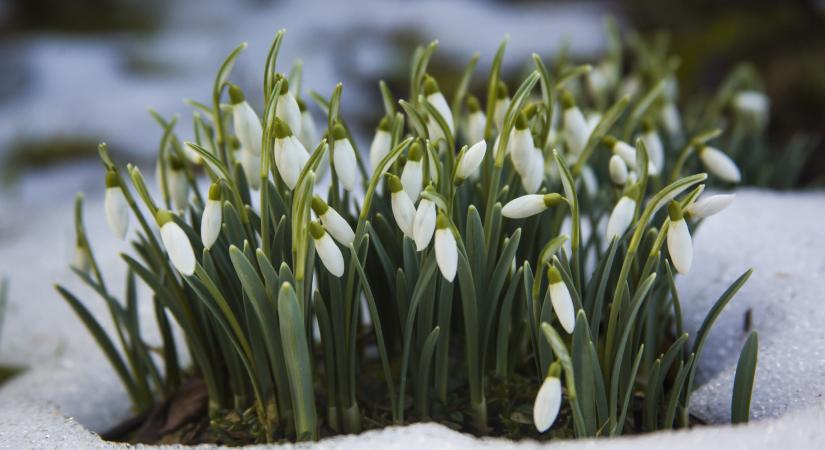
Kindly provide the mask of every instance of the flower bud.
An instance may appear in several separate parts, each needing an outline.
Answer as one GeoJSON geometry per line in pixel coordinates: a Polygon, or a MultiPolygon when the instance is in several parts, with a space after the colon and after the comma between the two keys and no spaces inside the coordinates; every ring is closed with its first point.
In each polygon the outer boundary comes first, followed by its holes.
{"type": "Polygon", "coordinates": [[[619,155],[615,154],[611,156],[609,163],[609,172],[611,180],[613,183],[619,186],[622,186],[626,184],[628,177],[628,169],[626,164],[622,158],[619,155]]]}
{"type": "Polygon", "coordinates": [[[273,151],[275,164],[282,179],[290,190],[294,189],[301,171],[309,158],[307,151],[295,136],[287,123],[276,117],[274,120],[274,146],[273,151]]]}
{"type": "Polygon", "coordinates": [[[549,194],[529,194],[518,197],[507,203],[502,209],[502,215],[507,218],[518,219],[529,217],[542,212],[552,206],[554,206],[564,201],[564,197],[554,192],[549,194]]]}
{"type": "Polygon", "coordinates": [[[261,155],[262,135],[262,128],[260,120],[257,115],[249,104],[245,99],[244,94],[238,86],[231,85],[229,89],[229,93],[232,106],[233,121],[235,134],[241,142],[242,147],[256,155],[261,155]]]}
{"type": "Polygon", "coordinates": [[[326,269],[335,277],[341,277],[344,273],[345,266],[342,253],[338,247],[330,236],[319,223],[312,221],[309,226],[310,235],[313,239],[316,252],[326,269]]]}
{"type": "Polygon", "coordinates": [[[456,176],[457,180],[462,181],[476,173],[484,158],[486,151],[486,141],[482,139],[471,146],[463,155],[458,164],[456,171],[456,176]]]}
{"type": "Polygon", "coordinates": [[[129,209],[123,192],[118,182],[117,175],[114,171],[108,171],[105,178],[106,189],[104,201],[107,223],[110,229],[115,236],[120,239],[124,239],[128,230],[129,220],[129,209]]]}
{"type": "Polygon", "coordinates": [[[670,224],[667,234],[667,242],[668,250],[673,265],[679,273],[685,274],[688,273],[692,264],[693,252],[692,239],[681,209],[678,203],[672,200],[668,207],[668,212],[670,220],[670,224]]]}
{"type": "Polygon", "coordinates": [[[156,220],[160,228],[161,239],[164,246],[174,267],[182,274],[186,276],[190,276],[195,272],[196,261],[193,249],[189,240],[186,234],[177,223],[172,220],[172,213],[167,210],[160,209],[156,215],[156,220]]]}
{"type": "Polygon", "coordinates": [[[408,153],[407,160],[402,171],[401,178],[401,182],[406,193],[413,202],[416,201],[421,191],[423,182],[423,172],[421,164],[423,150],[420,143],[416,141],[410,147],[408,153]]]}
{"type": "Polygon", "coordinates": [[[394,175],[389,173],[389,186],[391,193],[391,206],[394,218],[397,224],[405,236],[413,238],[413,227],[416,210],[414,205],[410,198],[403,189],[402,182],[394,175]]]}
{"type": "Polygon", "coordinates": [[[708,146],[704,146],[699,152],[700,159],[707,171],[724,181],[731,183],[739,183],[741,180],[741,175],[737,166],[730,157],[718,149],[708,146]]]}
{"type": "Polygon", "coordinates": [[[470,95],[467,99],[467,104],[468,114],[465,129],[465,138],[467,142],[477,142],[484,139],[484,133],[486,125],[486,117],[484,111],[482,111],[478,100],[475,96],[470,95]]]}
{"type": "Polygon", "coordinates": [[[354,191],[356,184],[358,167],[355,153],[351,143],[347,137],[346,132],[341,124],[336,124],[333,128],[331,135],[334,141],[333,154],[333,167],[344,189],[348,191],[354,191]]]}
{"type": "Polygon", "coordinates": [[[457,250],[456,241],[451,228],[449,226],[449,222],[445,214],[438,212],[435,235],[435,254],[437,264],[442,274],[446,280],[452,282],[455,277],[457,269],[457,250]]]}
{"type": "Polygon", "coordinates": [[[562,277],[557,267],[551,266],[547,272],[551,302],[555,313],[563,329],[568,333],[572,334],[575,326],[575,310],[569,290],[562,277]]]}
{"type": "Polygon", "coordinates": [[[503,81],[499,80],[497,85],[496,94],[496,100],[494,106],[494,122],[497,130],[501,132],[507,111],[509,108],[511,101],[507,86],[503,81]]]}
{"type": "Polygon", "coordinates": [[[280,74],[277,74],[275,81],[282,80],[280,95],[278,97],[276,107],[276,117],[288,124],[293,133],[300,134],[302,127],[302,116],[300,108],[294,96],[289,90],[289,81],[280,74]]]}
{"type": "Polygon", "coordinates": [[[664,147],[660,138],[651,121],[648,120],[644,122],[644,132],[641,136],[647,150],[650,161],[656,169],[656,173],[661,173],[664,168],[665,158],[664,147]]]}
{"type": "Polygon", "coordinates": [[[509,144],[510,150],[510,156],[517,173],[523,177],[529,173],[535,146],[534,145],[533,138],[529,128],[527,119],[525,114],[522,112],[517,115],[515,126],[510,138],[509,144]]]}
{"type": "Polygon", "coordinates": [[[201,237],[203,245],[206,249],[211,249],[220,234],[222,223],[222,212],[221,191],[220,184],[216,182],[211,185],[208,194],[208,199],[205,205],[201,221],[201,237]]]}
{"type": "Polygon", "coordinates": [[[573,96],[570,92],[565,90],[561,95],[561,101],[563,108],[564,134],[566,144],[570,154],[578,156],[583,151],[590,133],[587,123],[581,111],[576,105],[573,96]]]}
{"type": "Polygon", "coordinates": [[[617,203],[612,211],[608,221],[606,232],[606,240],[610,241],[615,238],[621,238],[632,223],[636,205],[635,198],[639,188],[635,185],[631,185],[617,203]]]}
{"type": "Polygon", "coordinates": [[[370,147],[370,163],[372,172],[376,171],[380,163],[389,153],[391,149],[392,140],[391,131],[391,122],[389,116],[385,116],[380,122],[370,147]]]}
{"type": "Polygon", "coordinates": [[[718,194],[701,198],[688,206],[685,211],[689,214],[691,218],[705,218],[714,215],[728,207],[732,203],[736,196],[736,194],[718,194]]]}
{"type": "Polygon", "coordinates": [[[448,126],[450,133],[454,133],[455,129],[451,110],[444,96],[440,91],[437,83],[434,78],[428,75],[425,75],[424,82],[424,93],[428,102],[434,107],[443,118],[448,126]]]}
{"type": "Polygon", "coordinates": [[[426,198],[422,198],[416,211],[413,222],[413,238],[416,244],[416,251],[423,251],[427,246],[432,238],[436,223],[436,210],[433,202],[426,198]]]}
{"type": "Polygon", "coordinates": [[[546,377],[537,393],[533,408],[533,414],[534,424],[537,430],[542,433],[548,430],[552,426],[556,419],[560,410],[562,397],[562,391],[561,382],[559,377],[560,373],[559,363],[557,362],[551,366],[551,374],[546,377]]]}
{"type": "Polygon", "coordinates": [[[354,232],[347,221],[334,209],[329,206],[320,196],[316,195],[312,198],[311,206],[313,211],[320,219],[324,227],[335,240],[346,246],[351,245],[355,236],[354,232]]]}

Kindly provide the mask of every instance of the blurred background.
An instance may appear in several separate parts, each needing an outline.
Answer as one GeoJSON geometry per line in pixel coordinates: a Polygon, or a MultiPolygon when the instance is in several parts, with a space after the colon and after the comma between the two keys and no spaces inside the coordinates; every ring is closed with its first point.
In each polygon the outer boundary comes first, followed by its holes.
{"type": "MultiPolygon", "coordinates": [[[[303,62],[303,91],[314,89],[327,97],[338,80],[344,82],[343,111],[365,141],[381,117],[378,79],[385,78],[397,96],[406,96],[408,62],[415,45],[439,38],[440,44],[431,68],[449,92],[450,76],[455,77],[475,50],[482,54],[476,74],[486,73],[498,42],[508,32],[511,38],[505,61],[505,78],[513,80],[524,74],[533,51],[549,60],[563,48],[577,61],[592,62],[605,51],[604,17],[612,15],[625,33],[637,32],[682,58],[678,73],[681,100],[712,93],[737,62],[753,62],[771,99],[770,153],[781,159],[788,142],[804,143],[808,156],[799,174],[774,187],[800,187],[823,184],[825,149],[820,136],[825,134],[825,0],[748,0],[673,2],[642,0],[590,2],[536,1],[321,1],[93,0],[0,0],[0,196],[3,207],[33,208],[50,199],[65,201],[76,191],[102,192],[103,178],[96,160],[96,143],[106,141],[120,162],[150,164],[162,134],[147,112],[152,107],[166,117],[181,113],[178,133],[190,137],[192,108],[183,99],[208,101],[215,72],[226,55],[242,40],[249,43],[232,76],[249,94],[259,111],[263,60],[276,30],[288,28],[277,69],[283,71],[300,58],[303,62]]],[[[8,233],[13,221],[8,217],[0,219],[0,233],[8,233]]],[[[475,90],[482,90],[483,77],[477,75],[475,90]]]]}

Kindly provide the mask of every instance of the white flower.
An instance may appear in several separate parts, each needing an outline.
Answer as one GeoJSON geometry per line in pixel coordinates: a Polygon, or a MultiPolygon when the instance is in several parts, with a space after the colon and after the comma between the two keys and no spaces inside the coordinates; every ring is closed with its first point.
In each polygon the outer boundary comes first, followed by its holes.
{"type": "Polygon", "coordinates": [[[239,87],[232,85],[229,90],[230,99],[232,104],[233,119],[235,134],[241,143],[242,147],[256,155],[261,155],[262,135],[262,127],[259,119],[257,115],[249,104],[245,99],[244,95],[239,87]]]}
{"type": "Polygon", "coordinates": [[[642,140],[644,143],[647,150],[650,161],[656,169],[656,173],[660,173],[664,167],[665,157],[664,148],[661,140],[653,125],[646,121],[645,130],[642,136],[642,140]]]}
{"type": "Polygon", "coordinates": [[[242,148],[240,151],[240,160],[239,160],[248,184],[251,189],[258,190],[261,185],[261,156],[253,154],[253,153],[242,148]]]}
{"type": "Polygon", "coordinates": [[[477,142],[484,139],[484,133],[486,125],[486,118],[485,114],[481,109],[478,100],[475,96],[468,96],[467,103],[468,114],[465,129],[464,128],[466,142],[477,142]]]}
{"type": "Polygon", "coordinates": [[[404,235],[413,239],[413,229],[414,219],[416,212],[415,206],[408,196],[404,191],[401,181],[394,174],[389,174],[389,178],[388,182],[391,194],[391,208],[396,222],[404,235]]]}
{"type": "Polygon", "coordinates": [[[451,110],[446,100],[441,92],[435,79],[428,75],[426,75],[424,79],[424,94],[427,100],[438,112],[442,116],[448,127],[450,133],[454,133],[455,129],[451,110]]]}
{"type": "Polygon", "coordinates": [[[412,201],[415,202],[421,192],[423,180],[423,172],[421,164],[422,154],[422,150],[421,146],[418,142],[414,142],[410,147],[408,153],[407,160],[402,171],[401,180],[404,190],[412,201]]]}
{"type": "Polygon", "coordinates": [[[542,151],[536,147],[531,150],[531,161],[528,165],[527,172],[521,179],[524,190],[529,194],[533,194],[539,190],[544,179],[544,156],[542,151]]]}
{"type": "Polygon", "coordinates": [[[693,218],[705,218],[714,215],[728,207],[732,203],[736,196],[736,194],[719,194],[702,198],[688,206],[685,211],[693,218]]]}
{"type": "Polygon", "coordinates": [[[172,160],[167,175],[167,185],[172,201],[172,203],[176,210],[183,210],[188,206],[189,184],[182,166],[178,160],[172,160]]]}
{"type": "Polygon", "coordinates": [[[700,150],[699,155],[702,162],[705,167],[710,173],[727,182],[734,183],[738,183],[741,179],[741,175],[737,166],[730,157],[721,151],[713,147],[705,146],[700,150]]]}
{"type": "Polygon", "coordinates": [[[390,132],[390,127],[391,125],[389,116],[385,116],[380,122],[370,147],[370,163],[372,172],[376,171],[380,163],[389,153],[391,149],[392,139],[390,132]]]}
{"type": "MultiPolygon", "coordinates": [[[[603,139],[604,144],[610,148],[611,148],[615,155],[619,155],[629,168],[633,170],[637,170],[636,157],[636,148],[625,142],[618,140],[611,136],[605,136],[603,139]]],[[[658,168],[649,157],[648,162],[648,173],[651,175],[658,175],[658,168]]]]}
{"type": "Polygon", "coordinates": [[[436,211],[434,203],[426,198],[421,198],[413,220],[413,238],[416,244],[416,251],[422,251],[427,247],[433,235],[436,223],[436,211]]]}
{"type": "Polygon", "coordinates": [[[91,259],[88,251],[85,246],[78,244],[75,246],[74,259],[73,257],[72,267],[84,273],[88,273],[91,267],[91,259]]]}
{"type": "Polygon", "coordinates": [[[203,245],[207,249],[211,249],[220,234],[222,223],[222,209],[220,184],[214,183],[210,188],[208,194],[208,199],[205,205],[201,221],[201,237],[203,245]]]}
{"type": "Polygon", "coordinates": [[[298,104],[301,111],[301,126],[300,128],[299,139],[304,147],[308,149],[312,149],[318,145],[319,140],[317,128],[315,121],[311,113],[302,101],[298,100],[298,104]]]}
{"type": "Polygon", "coordinates": [[[619,155],[615,154],[611,156],[609,163],[609,174],[612,182],[617,185],[622,186],[626,184],[628,177],[628,169],[626,164],[622,158],[619,155]]]}
{"type": "Polygon", "coordinates": [[[186,234],[177,223],[172,220],[172,214],[166,210],[159,210],[156,216],[157,223],[160,225],[160,233],[162,242],[174,267],[182,274],[186,276],[191,276],[195,270],[196,260],[192,246],[186,234]]]}
{"type": "Polygon", "coordinates": [[[549,291],[553,308],[564,330],[569,333],[573,332],[575,325],[575,310],[570,293],[559,271],[556,267],[551,266],[548,270],[549,291]]]}
{"type": "Polygon", "coordinates": [[[279,74],[275,81],[282,80],[280,95],[278,96],[276,106],[276,117],[286,122],[294,133],[300,134],[302,127],[302,117],[300,108],[294,96],[289,90],[289,85],[288,80],[279,74]]]}
{"type": "Polygon", "coordinates": [[[562,397],[562,391],[560,379],[555,375],[546,377],[537,394],[533,408],[533,417],[535,426],[538,431],[543,433],[549,429],[555,421],[560,410],[562,397]]]}
{"type": "Polygon", "coordinates": [[[517,172],[523,177],[530,172],[530,166],[533,161],[534,145],[533,138],[529,128],[526,115],[523,112],[518,114],[515,126],[511,135],[509,143],[510,151],[510,157],[517,172]]]}
{"type": "Polygon", "coordinates": [[[446,148],[446,137],[442,128],[434,117],[434,116],[429,114],[426,116],[427,124],[427,128],[429,139],[432,143],[437,143],[439,151],[444,151],[446,148]]]}
{"type": "Polygon", "coordinates": [[[550,194],[528,194],[514,199],[510,201],[502,208],[501,212],[504,217],[515,219],[519,219],[529,217],[544,211],[550,207],[559,203],[565,199],[555,192],[550,194]]]}
{"type": "Polygon", "coordinates": [[[333,128],[332,132],[333,144],[333,168],[344,189],[348,191],[354,191],[356,184],[358,167],[355,153],[351,143],[347,137],[346,132],[342,125],[336,124],[333,128]]]}
{"type": "Polygon", "coordinates": [[[305,148],[293,134],[288,125],[282,120],[275,118],[274,123],[274,147],[273,151],[276,168],[284,182],[290,190],[294,188],[298,180],[301,170],[308,160],[309,156],[305,148]]]}
{"type": "Polygon", "coordinates": [[[612,211],[608,221],[606,232],[606,240],[610,241],[614,238],[621,238],[632,222],[636,206],[635,195],[637,188],[634,184],[619,200],[612,211]]]}
{"type": "Polygon", "coordinates": [[[665,128],[671,136],[676,136],[681,135],[681,119],[680,114],[675,104],[672,100],[668,100],[660,111],[662,123],[664,124],[665,128]]]}
{"type": "Polygon", "coordinates": [[[314,242],[315,250],[323,264],[332,275],[336,277],[342,277],[345,268],[343,256],[339,248],[330,236],[318,222],[311,222],[309,226],[309,230],[314,242]]]}
{"type": "Polygon", "coordinates": [[[311,208],[320,219],[324,227],[334,239],[347,247],[353,242],[355,235],[353,230],[344,218],[334,209],[329,206],[321,197],[316,195],[312,198],[311,208]]]}
{"type": "Polygon", "coordinates": [[[452,282],[455,277],[457,269],[457,250],[456,241],[447,219],[441,212],[438,215],[435,234],[435,254],[437,264],[444,278],[448,281],[452,282]]]}
{"type": "Polygon", "coordinates": [[[561,101],[564,109],[563,113],[565,142],[570,153],[577,156],[583,151],[590,133],[589,128],[581,111],[576,105],[573,96],[568,91],[564,91],[561,97],[561,101]]]}
{"type": "Polygon", "coordinates": [[[668,250],[673,265],[679,273],[685,274],[688,273],[692,264],[693,252],[692,238],[680,207],[677,202],[673,201],[669,204],[668,213],[671,221],[667,234],[667,242],[668,250]]]}
{"type": "Polygon", "coordinates": [[[128,230],[129,220],[129,209],[123,192],[118,183],[117,176],[114,171],[107,172],[105,181],[106,187],[104,203],[107,223],[110,229],[117,238],[124,239],[128,230]]]}
{"type": "Polygon", "coordinates": [[[764,125],[768,120],[770,104],[769,98],[764,94],[760,92],[752,90],[744,90],[737,93],[733,99],[733,107],[740,113],[753,118],[758,125],[764,125]]]}
{"type": "Polygon", "coordinates": [[[468,178],[475,174],[483,160],[486,152],[486,141],[482,139],[471,146],[463,155],[459,161],[456,171],[456,176],[457,180],[463,180],[468,178]]]}
{"type": "Polygon", "coordinates": [[[595,195],[598,189],[598,181],[595,174],[593,170],[589,165],[585,165],[582,169],[581,176],[580,178],[587,194],[591,196],[595,195]]]}
{"type": "Polygon", "coordinates": [[[503,81],[499,80],[498,84],[497,84],[496,99],[494,106],[493,117],[496,129],[500,131],[503,129],[503,125],[507,111],[511,103],[507,87],[503,81]]]}

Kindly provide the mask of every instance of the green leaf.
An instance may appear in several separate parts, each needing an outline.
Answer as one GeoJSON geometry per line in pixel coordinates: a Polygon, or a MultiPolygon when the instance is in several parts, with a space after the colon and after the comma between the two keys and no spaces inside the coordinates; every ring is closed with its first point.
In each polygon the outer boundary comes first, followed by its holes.
{"type": "Polygon", "coordinates": [[[755,332],[751,332],[743,347],[739,357],[734,381],[731,408],[731,421],[734,423],[745,423],[749,421],[751,400],[758,357],[758,334],[755,332]]]}

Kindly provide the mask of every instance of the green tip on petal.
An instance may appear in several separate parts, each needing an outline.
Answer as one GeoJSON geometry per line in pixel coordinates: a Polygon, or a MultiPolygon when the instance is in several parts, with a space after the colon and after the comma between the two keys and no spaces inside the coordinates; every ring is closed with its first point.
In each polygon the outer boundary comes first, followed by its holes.
{"type": "Polygon", "coordinates": [[[309,231],[313,239],[317,240],[323,237],[325,231],[321,225],[316,221],[312,221],[309,225],[309,231]]]}
{"type": "Polygon", "coordinates": [[[241,145],[240,140],[236,137],[238,136],[231,136],[228,140],[229,147],[233,150],[235,150],[240,149],[241,145]]]}
{"type": "Polygon", "coordinates": [[[245,101],[245,97],[242,90],[236,85],[232,84],[229,88],[230,101],[233,105],[241,103],[245,101]]]}
{"type": "Polygon", "coordinates": [[[642,125],[645,132],[648,132],[655,131],[655,125],[652,119],[648,118],[644,118],[642,125]]]}
{"type": "Polygon", "coordinates": [[[301,112],[305,112],[307,110],[307,106],[305,102],[301,99],[300,98],[296,98],[296,102],[301,112]]]}
{"type": "Polygon", "coordinates": [[[675,222],[683,219],[683,212],[681,207],[677,201],[671,201],[668,206],[668,214],[671,222],[675,222]]]}
{"type": "Polygon", "coordinates": [[[289,137],[293,135],[292,131],[287,123],[279,118],[276,117],[273,122],[274,127],[274,134],[276,139],[281,139],[289,137]]]}
{"type": "Polygon", "coordinates": [[[445,215],[441,212],[439,212],[437,216],[436,227],[436,229],[444,229],[449,227],[449,221],[445,215]]]}
{"type": "Polygon", "coordinates": [[[312,199],[311,203],[311,207],[317,216],[321,216],[326,213],[329,208],[328,204],[319,196],[315,195],[312,199]]]}
{"type": "Polygon", "coordinates": [[[602,139],[602,143],[607,147],[611,149],[618,143],[618,140],[614,137],[609,135],[605,135],[602,139]]]}
{"type": "Polygon", "coordinates": [[[388,182],[391,193],[395,193],[403,191],[403,186],[399,178],[395,174],[387,173],[388,182]]]}
{"type": "Polygon", "coordinates": [[[624,191],[623,196],[633,199],[635,201],[638,196],[639,192],[639,184],[637,183],[632,183],[634,184],[629,184],[624,191]]]}
{"type": "Polygon", "coordinates": [[[117,173],[113,170],[109,170],[106,172],[105,179],[105,184],[106,188],[109,188],[118,187],[119,185],[117,173]]]}
{"type": "Polygon", "coordinates": [[[289,83],[287,79],[281,74],[277,73],[274,81],[276,85],[279,81],[282,81],[281,86],[281,88],[279,94],[282,95],[287,93],[289,89],[289,83]]]}
{"type": "Polygon", "coordinates": [[[561,374],[562,367],[560,361],[555,361],[557,362],[552,363],[549,368],[548,371],[548,377],[559,378],[560,378],[561,374]]]}
{"type": "Polygon", "coordinates": [[[155,216],[157,224],[161,227],[172,220],[173,216],[171,212],[165,209],[159,209],[155,216]]]}
{"type": "Polygon", "coordinates": [[[180,171],[184,169],[184,164],[183,162],[178,156],[174,155],[170,155],[169,158],[169,165],[172,170],[176,171],[180,171]]]}
{"type": "Polygon", "coordinates": [[[567,90],[563,90],[561,93],[561,102],[564,109],[574,108],[576,104],[574,97],[571,92],[567,90]]]}
{"type": "Polygon", "coordinates": [[[520,112],[517,117],[516,119],[515,128],[518,130],[523,130],[528,128],[528,121],[527,117],[524,112],[520,112]]]}
{"type": "Polygon", "coordinates": [[[565,198],[561,195],[557,193],[544,194],[543,199],[545,206],[550,207],[560,204],[565,201],[565,198]]]}
{"type": "Polygon", "coordinates": [[[496,98],[500,100],[509,97],[509,91],[506,84],[503,81],[499,80],[497,84],[496,94],[496,98]]]}
{"type": "Polygon", "coordinates": [[[538,111],[538,103],[534,102],[526,106],[522,109],[522,113],[525,115],[528,120],[532,119],[536,114],[538,111]]]}
{"type": "Polygon", "coordinates": [[[389,132],[391,129],[391,120],[390,116],[384,116],[379,123],[378,127],[377,128],[378,130],[385,131],[389,132]]]}
{"type": "Polygon", "coordinates": [[[408,154],[408,160],[413,161],[420,161],[423,155],[423,150],[421,144],[416,140],[410,147],[408,154]]]}
{"type": "Polygon", "coordinates": [[[480,111],[481,109],[479,101],[475,96],[471,95],[469,95],[466,102],[467,107],[469,112],[472,113],[480,111]]]}
{"type": "Polygon", "coordinates": [[[438,85],[435,79],[429,75],[425,75],[423,87],[425,96],[428,96],[440,92],[438,85]]]}
{"type": "Polygon", "coordinates": [[[550,284],[555,284],[563,281],[560,271],[554,266],[550,266],[547,271],[548,280],[550,284]]]}
{"type": "Polygon", "coordinates": [[[344,139],[348,136],[345,129],[340,123],[336,123],[333,127],[332,132],[331,134],[334,141],[344,139]]]}
{"type": "Polygon", "coordinates": [[[218,182],[214,182],[210,187],[208,193],[208,199],[213,201],[217,201],[221,200],[221,190],[220,183],[218,182]]]}

